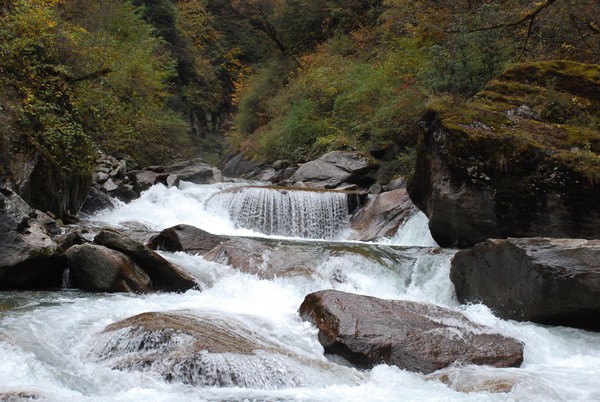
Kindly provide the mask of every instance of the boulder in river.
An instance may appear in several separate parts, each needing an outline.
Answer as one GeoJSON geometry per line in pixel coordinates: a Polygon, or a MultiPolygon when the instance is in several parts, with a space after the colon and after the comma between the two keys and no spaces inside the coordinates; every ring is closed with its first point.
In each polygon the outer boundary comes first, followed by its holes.
{"type": "Polygon", "coordinates": [[[441,251],[437,249],[396,247],[384,245],[366,244],[341,244],[336,242],[310,241],[303,242],[254,238],[233,237],[221,243],[204,255],[205,259],[230,266],[242,272],[255,275],[267,279],[278,277],[303,276],[318,275],[338,283],[349,282],[347,274],[354,269],[339,265],[339,261],[349,257],[354,264],[358,272],[366,272],[379,269],[382,273],[393,273],[408,281],[411,273],[420,260],[424,262],[441,251]]]}
{"type": "Polygon", "coordinates": [[[360,208],[351,218],[351,227],[354,231],[351,237],[352,240],[370,241],[382,237],[390,237],[394,235],[398,229],[417,209],[409,198],[405,188],[395,190],[386,192],[372,196],[364,207],[360,208]]]}
{"type": "Polygon", "coordinates": [[[376,171],[376,166],[370,158],[358,152],[336,151],[332,151],[313,161],[308,162],[300,166],[294,173],[288,181],[292,183],[300,182],[310,188],[335,188],[349,184],[355,184],[363,188],[368,188],[376,181],[372,175],[376,171]]]}
{"type": "Polygon", "coordinates": [[[62,276],[66,263],[63,253],[49,232],[45,224],[51,221],[55,223],[50,217],[38,211],[33,210],[21,197],[14,192],[6,188],[1,188],[0,196],[0,289],[42,289],[60,287],[62,282],[62,276]]]}
{"type": "Polygon", "coordinates": [[[227,237],[212,234],[190,225],[181,224],[163,230],[158,234],[151,237],[148,243],[148,247],[155,250],[161,250],[173,252],[182,251],[192,254],[198,254],[203,255],[207,252],[228,239],[227,237]]]}
{"type": "Polygon", "coordinates": [[[486,365],[498,367],[519,367],[523,360],[523,345],[517,340],[492,332],[487,328],[470,321],[460,313],[433,305],[409,301],[387,300],[333,290],[324,290],[307,295],[299,310],[301,318],[314,324],[319,328],[318,337],[326,352],[340,355],[358,367],[369,368],[379,364],[395,365],[405,370],[429,373],[455,363],[486,365]]]}
{"type": "Polygon", "coordinates": [[[179,180],[199,184],[210,184],[223,181],[223,178],[220,170],[206,163],[203,159],[197,158],[198,159],[187,160],[164,166],[158,166],[148,167],[147,170],[159,173],[164,173],[177,176],[179,180]]]}
{"type": "Polygon", "coordinates": [[[600,131],[585,123],[585,115],[598,115],[600,108],[600,66],[557,60],[514,65],[486,86],[476,97],[465,103],[434,102],[422,118],[424,131],[419,142],[415,172],[408,184],[408,190],[412,200],[428,217],[432,237],[443,247],[470,247],[489,238],[528,237],[584,238],[600,239],[600,131]],[[568,103],[561,106],[551,98],[551,93],[559,93],[568,103]],[[529,108],[537,113],[524,113],[529,108]]]}
{"type": "Polygon", "coordinates": [[[79,211],[81,213],[88,214],[92,214],[101,210],[107,209],[114,208],[115,204],[114,205],[113,199],[107,192],[95,187],[91,187],[88,192],[87,196],[84,201],[79,211]]]}
{"type": "Polygon", "coordinates": [[[158,254],[142,244],[132,239],[126,235],[114,229],[103,229],[94,238],[95,242],[111,249],[116,250],[126,255],[138,264],[147,274],[151,278],[154,290],[177,292],[184,292],[198,285],[197,281],[190,274],[167,261],[158,254]]]}
{"type": "Polygon", "coordinates": [[[133,260],[122,253],[102,246],[89,244],[71,246],[66,252],[73,280],[73,286],[86,291],[147,293],[152,290],[152,283],[149,276],[133,260]]]}
{"type": "Polygon", "coordinates": [[[271,389],[311,386],[325,374],[342,376],[346,378],[356,378],[357,374],[344,367],[336,367],[325,362],[299,357],[292,351],[260,335],[260,330],[243,317],[225,316],[215,313],[178,311],[174,312],[148,312],[131,317],[108,326],[97,338],[89,353],[91,359],[108,365],[114,369],[155,373],[170,382],[181,382],[195,386],[238,387],[258,389],[271,389]]]}
{"type": "Polygon", "coordinates": [[[472,249],[458,252],[452,260],[451,279],[454,283],[459,302],[481,302],[493,309],[495,313],[504,318],[529,321],[545,324],[562,325],[595,330],[600,330],[600,240],[536,238],[511,238],[504,240],[491,239],[476,245],[472,249]]]}
{"type": "Polygon", "coordinates": [[[243,177],[252,176],[253,173],[258,171],[266,164],[262,163],[257,163],[245,158],[244,154],[241,152],[228,155],[222,166],[222,173],[227,177],[243,177]]]}

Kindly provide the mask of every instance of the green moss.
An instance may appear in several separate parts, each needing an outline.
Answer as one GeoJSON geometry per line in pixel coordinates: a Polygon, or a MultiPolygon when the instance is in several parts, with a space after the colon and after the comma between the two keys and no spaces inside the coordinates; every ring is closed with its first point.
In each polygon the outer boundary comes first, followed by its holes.
{"type": "Polygon", "coordinates": [[[30,251],[29,256],[31,258],[38,258],[42,259],[49,258],[55,255],[56,254],[56,250],[54,248],[50,247],[45,247],[43,248],[38,248],[30,251]]]}
{"type": "Polygon", "coordinates": [[[470,170],[473,181],[489,180],[490,175],[511,165],[513,169],[523,170],[523,175],[529,175],[525,167],[534,162],[557,164],[567,170],[583,175],[592,183],[600,182],[600,135],[597,112],[600,108],[600,66],[560,61],[530,63],[513,66],[497,79],[492,81],[474,98],[468,102],[458,103],[442,99],[432,102],[428,111],[434,114],[448,136],[447,147],[448,162],[470,170]],[[524,104],[528,107],[531,116],[515,111],[524,104]],[[474,169],[481,171],[478,176],[472,173],[474,169]]]}

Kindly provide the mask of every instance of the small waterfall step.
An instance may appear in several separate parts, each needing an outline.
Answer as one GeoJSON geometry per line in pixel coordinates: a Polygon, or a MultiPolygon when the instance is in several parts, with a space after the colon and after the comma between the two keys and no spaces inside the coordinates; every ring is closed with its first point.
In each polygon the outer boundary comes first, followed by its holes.
{"type": "Polygon", "coordinates": [[[242,186],[227,189],[213,195],[207,202],[207,208],[215,211],[224,210],[235,223],[237,227],[255,230],[264,234],[304,238],[321,239],[334,239],[349,227],[349,221],[350,213],[364,202],[365,195],[357,192],[322,190],[313,190],[279,187],[242,186]]]}

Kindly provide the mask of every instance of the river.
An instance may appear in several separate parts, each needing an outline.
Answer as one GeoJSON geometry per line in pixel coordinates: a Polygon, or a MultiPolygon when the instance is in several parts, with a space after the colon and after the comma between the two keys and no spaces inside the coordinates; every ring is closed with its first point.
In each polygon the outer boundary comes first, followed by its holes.
{"type": "MultiPolygon", "coordinates": [[[[600,334],[562,327],[551,327],[499,319],[484,305],[458,305],[448,276],[452,249],[417,255],[401,267],[380,266],[357,256],[338,255],[325,259],[311,275],[294,275],[265,279],[242,273],[230,267],[187,254],[160,252],[164,257],[193,274],[201,284],[201,289],[178,294],[163,293],[144,295],[120,294],[91,294],[69,289],[53,292],[0,292],[0,392],[24,392],[49,401],[364,401],[552,401],[600,400],[600,334]],[[392,366],[380,365],[368,371],[355,370],[333,356],[324,356],[314,326],[300,320],[297,311],[307,293],[330,288],[389,299],[404,299],[428,302],[460,311],[474,322],[491,326],[499,333],[519,339],[525,346],[523,367],[503,369],[475,366],[448,367],[432,376],[404,371],[392,366]],[[260,338],[281,346],[302,359],[295,361],[280,361],[277,375],[263,376],[259,368],[241,363],[233,368],[255,385],[247,387],[195,386],[176,381],[168,382],[152,372],[118,371],[90,357],[90,351],[107,325],[142,312],[192,311],[202,315],[218,317],[231,322],[241,322],[260,338]],[[499,384],[511,392],[489,392],[499,384]],[[438,379],[444,373],[445,383],[438,379]]],[[[213,195],[232,184],[194,185],[185,183],[179,188],[153,187],[132,203],[89,217],[88,223],[95,226],[110,225],[126,229],[141,223],[155,231],[185,222],[216,234],[255,236],[266,236],[251,229],[239,228],[225,202],[214,202],[213,195]]],[[[415,216],[391,239],[381,239],[380,244],[431,247],[435,245],[429,235],[424,216],[415,216]]],[[[346,230],[341,224],[334,233],[322,232],[330,241],[345,244],[346,230]]],[[[300,240],[277,232],[269,237],[300,240]]]]}

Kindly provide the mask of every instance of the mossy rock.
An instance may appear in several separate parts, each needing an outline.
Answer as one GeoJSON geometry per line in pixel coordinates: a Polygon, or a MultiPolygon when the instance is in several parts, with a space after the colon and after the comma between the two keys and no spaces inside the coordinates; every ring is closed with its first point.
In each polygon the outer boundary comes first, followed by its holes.
{"type": "Polygon", "coordinates": [[[433,236],[440,245],[468,246],[491,237],[508,237],[543,236],[597,238],[600,219],[600,66],[563,61],[551,61],[515,65],[489,84],[471,100],[464,102],[441,99],[433,103],[424,115],[425,131],[420,140],[415,174],[408,187],[412,199],[429,217],[433,236]]]}

